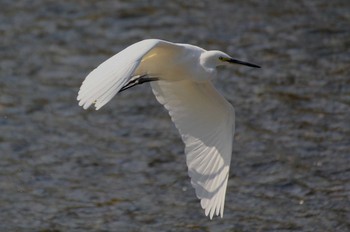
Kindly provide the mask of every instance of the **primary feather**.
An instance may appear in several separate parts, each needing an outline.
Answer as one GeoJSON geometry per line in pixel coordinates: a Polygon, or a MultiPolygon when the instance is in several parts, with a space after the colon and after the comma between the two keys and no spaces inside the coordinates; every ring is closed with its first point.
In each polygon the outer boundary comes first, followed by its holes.
{"type": "Polygon", "coordinates": [[[180,133],[185,144],[186,161],[191,182],[196,191],[196,195],[201,201],[202,208],[205,209],[205,214],[212,218],[214,214],[223,216],[224,203],[230,163],[231,158],[232,144],[234,125],[234,111],[231,105],[217,92],[209,81],[197,83],[193,81],[184,80],[177,82],[154,82],[150,84],[157,99],[169,112],[172,119],[180,133]]]}
{"type": "Polygon", "coordinates": [[[110,58],[101,64],[88,75],[82,84],[77,99],[79,101],[79,105],[85,109],[89,108],[94,103],[96,110],[97,110],[107,103],[130,79],[133,75],[138,67],[143,57],[152,49],[167,42],[163,41],[157,40],[144,40],[128,47],[110,58]]]}

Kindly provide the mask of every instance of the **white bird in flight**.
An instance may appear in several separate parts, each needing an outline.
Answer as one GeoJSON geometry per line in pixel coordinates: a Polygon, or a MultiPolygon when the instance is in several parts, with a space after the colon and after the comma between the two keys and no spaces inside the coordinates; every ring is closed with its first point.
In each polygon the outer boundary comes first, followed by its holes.
{"type": "Polygon", "coordinates": [[[206,216],[213,217],[214,213],[223,217],[224,204],[231,158],[235,119],[234,108],[215,90],[211,80],[217,73],[217,67],[237,64],[261,68],[257,65],[237,60],[220,51],[208,51],[193,45],[169,42],[156,39],[148,39],[133,44],[110,58],[101,64],[88,75],[82,84],[77,98],[79,105],[86,109],[93,104],[97,111],[108,102],[118,93],[139,84],[150,82],[155,97],[169,112],[171,118],[179,132],[185,145],[186,160],[189,175],[197,196],[200,200],[206,216]]]}

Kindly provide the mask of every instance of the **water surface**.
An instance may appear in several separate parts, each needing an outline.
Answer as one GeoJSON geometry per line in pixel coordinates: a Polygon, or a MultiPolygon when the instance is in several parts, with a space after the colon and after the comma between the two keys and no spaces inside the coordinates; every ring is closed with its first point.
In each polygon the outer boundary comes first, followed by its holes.
{"type": "Polygon", "coordinates": [[[281,231],[350,231],[350,54],[350,5],[349,1],[240,1],[161,1],[16,1],[2,0],[0,20],[1,47],[0,110],[0,231],[281,231]],[[77,91],[84,77],[101,62],[130,44],[146,38],[159,38],[176,42],[192,43],[205,48],[223,50],[235,57],[262,65],[261,70],[238,67],[223,70],[214,84],[236,108],[236,130],[224,218],[215,218],[211,221],[206,218],[190,184],[181,140],[166,111],[156,101],[148,85],[141,86],[120,95],[99,111],[81,109],[76,102],[77,91]]]}

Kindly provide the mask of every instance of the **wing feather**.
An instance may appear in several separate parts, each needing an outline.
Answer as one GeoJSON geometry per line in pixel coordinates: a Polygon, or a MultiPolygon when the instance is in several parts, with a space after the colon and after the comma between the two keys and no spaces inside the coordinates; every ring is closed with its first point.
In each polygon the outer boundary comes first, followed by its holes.
{"type": "Polygon", "coordinates": [[[202,82],[197,82],[186,80],[174,82],[158,81],[150,84],[157,99],[169,112],[172,119],[180,133],[185,144],[186,161],[192,185],[195,189],[197,197],[201,200],[201,205],[206,215],[212,218],[214,214],[223,216],[224,204],[231,157],[234,127],[234,112],[233,108],[215,89],[210,81],[202,82]]]}
{"type": "Polygon", "coordinates": [[[122,87],[128,82],[135,72],[135,71],[139,66],[144,56],[153,49],[157,47],[164,47],[169,48],[176,47],[176,45],[172,43],[155,39],[149,39],[141,41],[130,46],[108,59],[90,73],[83,82],[78,94],[77,100],[79,101],[79,105],[86,109],[94,103],[97,110],[110,101],[113,96],[117,94],[122,87]]]}

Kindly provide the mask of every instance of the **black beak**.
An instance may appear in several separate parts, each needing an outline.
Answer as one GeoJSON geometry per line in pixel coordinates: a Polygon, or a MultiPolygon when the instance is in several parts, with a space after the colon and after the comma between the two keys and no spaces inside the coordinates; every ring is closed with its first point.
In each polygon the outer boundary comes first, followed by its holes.
{"type": "Polygon", "coordinates": [[[227,59],[226,61],[230,63],[238,64],[247,66],[257,68],[261,68],[260,66],[250,63],[241,61],[234,59],[230,58],[232,59],[227,59]]]}

